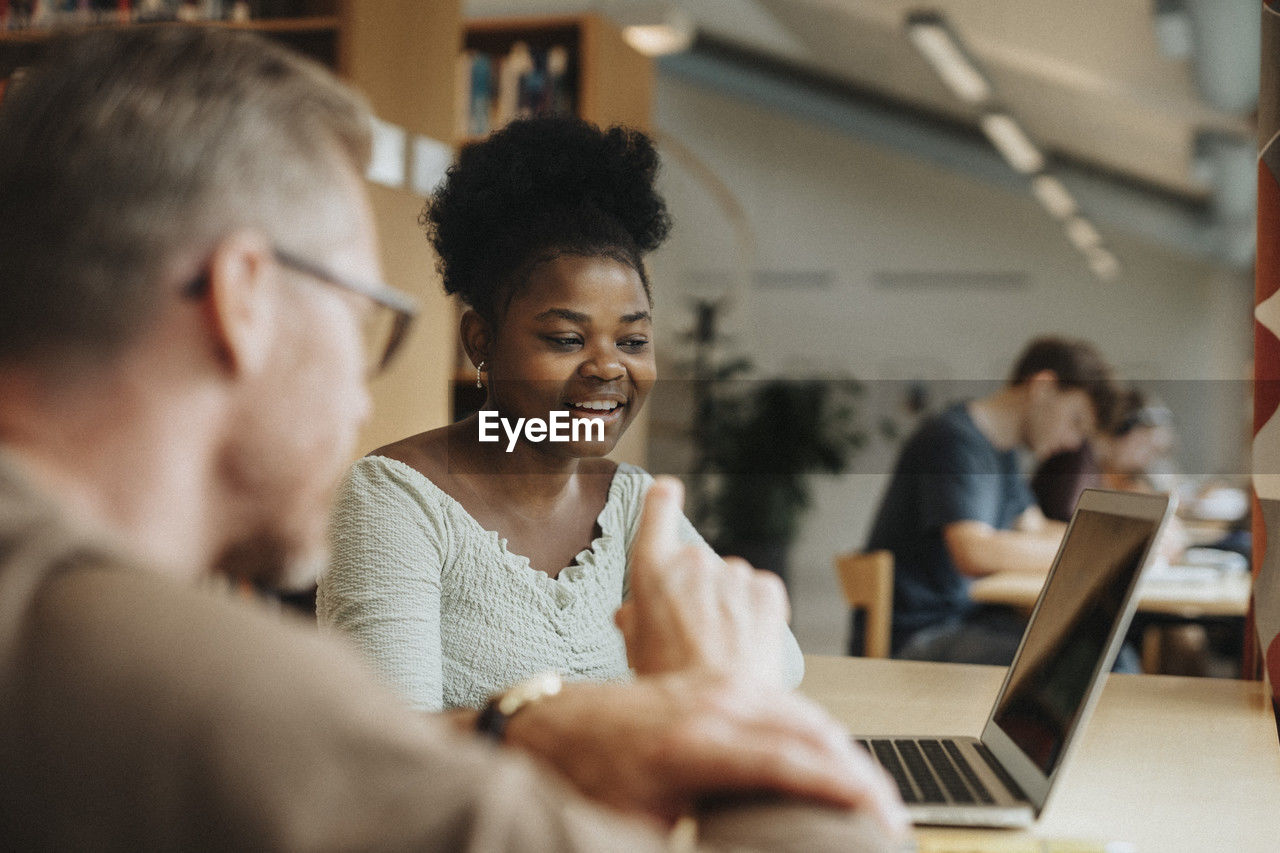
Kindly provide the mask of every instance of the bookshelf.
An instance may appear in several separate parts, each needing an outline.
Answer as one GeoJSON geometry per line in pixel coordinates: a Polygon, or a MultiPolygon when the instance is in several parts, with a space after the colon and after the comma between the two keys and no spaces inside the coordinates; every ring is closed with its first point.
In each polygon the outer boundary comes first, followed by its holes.
{"type": "MultiPolygon", "coordinates": [[[[462,37],[461,0],[378,0],[252,0],[246,5],[256,16],[246,21],[219,19],[186,22],[257,31],[323,63],[360,89],[369,99],[379,118],[405,129],[407,133],[447,141],[452,139],[454,68],[462,37]]],[[[456,327],[454,311],[441,286],[432,251],[416,223],[423,199],[409,190],[369,184],[369,192],[382,247],[385,281],[416,296],[423,310],[395,364],[372,384],[373,415],[361,434],[356,452],[360,456],[383,444],[448,422],[456,327]]],[[[0,89],[13,70],[34,61],[55,26],[107,24],[112,20],[75,21],[48,17],[39,25],[16,30],[0,26],[0,89]]],[[[95,2],[90,5],[142,9],[147,0],[95,2]]],[[[184,4],[205,9],[230,10],[234,2],[184,4]]],[[[3,10],[14,10],[18,0],[0,0],[0,19],[13,26],[13,18],[3,19],[3,10]]],[[[56,8],[52,0],[41,0],[45,7],[56,8]]]]}
{"type": "Polygon", "coordinates": [[[58,12],[59,3],[48,0],[24,3],[13,0],[0,0],[0,79],[8,78],[16,69],[35,61],[44,43],[54,31],[68,27],[105,26],[128,22],[157,24],[177,22],[208,26],[217,26],[260,32],[332,68],[338,68],[337,47],[343,21],[339,12],[340,0],[301,0],[297,2],[253,3],[214,2],[184,3],[173,0],[158,0],[154,4],[97,0],[88,4],[92,8],[58,12]]]}
{"type": "MultiPolygon", "coordinates": [[[[370,98],[377,116],[414,134],[451,142],[454,92],[453,73],[463,34],[460,0],[377,0],[347,0],[336,7],[340,20],[337,69],[370,98]]],[[[383,266],[387,282],[414,295],[422,310],[398,360],[371,385],[375,413],[362,432],[358,452],[362,455],[389,442],[449,423],[451,378],[454,372],[457,323],[451,300],[444,294],[434,253],[417,223],[424,199],[411,191],[370,184],[369,188],[383,250],[383,266]]]]}
{"type": "MultiPolygon", "coordinates": [[[[512,116],[547,111],[569,111],[602,127],[621,124],[651,131],[653,62],[626,44],[617,28],[597,14],[575,15],[472,19],[465,21],[461,50],[456,63],[452,137],[459,148],[484,137],[476,132],[484,124],[491,133],[512,116]],[[473,72],[476,56],[490,65],[489,78],[493,84],[487,98],[476,91],[473,72]],[[562,74],[553,74],[555,51],[562,51],[564,63],[562,74]],[[521,74],[507,72],[504,80],[503,66],[513,59],[521,74]],[[558,93],[554,82],[545,83],[546,76],[558,77],[563,87],[558,93]],[[520,77],[533,78],[535,85],[520,86],[520,77]],[[488,123],[477,121],[477,112],[487,113],[488,123]],[[508,107],[503,111],[496,107],[500,100],[508,107]]],[[[484,392],[476,388],[474,369],[457,343],[451,406],[455,420],[475,411],[484,401],[484,392]]],[[[647,440],[647,410],[642,410],[612,456],[618,460],[644,465],[647,440]]]]}
{"type": "MultiPolygon", "coordinates": [[[[558,79],[563,80],[564,99],[550,97],[551,107],[568,110],[598,125],[625,124],[646,130],[650,128],[653,78],[652,61],[627,46],[618,29],[597,14],[516,18],[478,19],[466,21],[464,39],[464,63],[467,56],[485,58],[491,63],[492,102],[521,100],[503,85],[503,67],[510,64],[524,46],[536,61],[537,72],[524,75],[526,79],[547,73],[556,51],[562,52],[566,66],[558,79]]],[[[467,107],[476,88],[461,66],[458,72],[459,95],[454,137],[461,145],[480,137],[460,119],[472,117],[467,107]]],[[[492,117],[484,133],[498,128],[509,115],[492,117]]]]}

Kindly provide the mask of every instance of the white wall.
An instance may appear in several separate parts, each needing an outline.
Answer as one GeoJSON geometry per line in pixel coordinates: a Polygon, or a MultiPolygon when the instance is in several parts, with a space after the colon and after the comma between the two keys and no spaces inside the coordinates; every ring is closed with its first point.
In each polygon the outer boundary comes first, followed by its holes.
{"type": "MultiPolygon", "coordinates": [[[[1046,331],[1091,338],[1128,377],[1164,381],[1157,386],[1181,419],[1183,467],[1197,472],[1244,471],[1245,387],[1251,350],[1251,277],[1222,270],[1103,228],[1103,234],[1125,267],[1118,281],[1096,281],[1058,228],[1034,202],[826,129],[803,124],[660,74],[656,88],[655,126],[666,138],[662,186],[676,220],[672,239],[652,260],[659,337],[665,363],[677,352],[677,333],[688,326],[687,295],[713,293],[743,265],[764,271],[828,274],[826,286],[742,288],[729,322],[737,348],[769,375],[804,376],[850,373],[889,395],[888,380],[915,378],[1000,382],[1025,340],[1046,331]],[[886,272],[1024,275],[1025,287],[878,288],[875,275],[886,272]],[[704,167],[730,188],[754,240],[755,258],[741,259],[734,224],[698,174],[704,167]],[[680,146],[688,149],[701,165],[680,159],[680,146]]],[[[881,442],[857,460],[857,473],[816,483],[816,501],[791,558],[797,633],[807,652],[837,652],[843,647],[844,613],[829,565],[834,552],[861,546],[895,450],[881,442]]],[[[659,435],[651,462],[662,470],[665,452],[659,435]]],[[[683,414],[654,411],[655,425],[683,414]]],[[[945,386],[956,393],[986,386],[945,386]]]]}

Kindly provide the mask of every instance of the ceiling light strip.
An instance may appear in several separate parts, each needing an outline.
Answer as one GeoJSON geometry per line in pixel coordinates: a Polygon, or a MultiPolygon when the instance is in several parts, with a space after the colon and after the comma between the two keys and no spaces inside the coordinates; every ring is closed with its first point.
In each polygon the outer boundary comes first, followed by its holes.
{"type": "Polygon", "coordinates": [[[1034,196],[1052,217],[1059,220],[1064,220],[1077,213],[1077,204],[1070,192],[1058,178],[1045,172],[1035,176],[1032,180],[1032,192],[1034,196]]]}
{"type": "Polygon", "coordinates": [[[1029,138],[1018,123],[1009,114],[992,112],[984,115],[979,120],[982,131],[1014,170],[1024,174],[1034,174],[1044,169],[1045,159],[1042,153],[1029,138]]]}
{"type": "Polygon", "coordinates": [[[1058,178],[1046,172],[1046,157],[1011,114],[992,108],[994,91],[989,79],[970,57],[961,41],[940,12],[913,12],[906,20],[906,35],[938,75],[946,87],[961,101],[983,109],[978,121],[982,132],[1014,171],[1031,177],[1031,190],[1034,197],[1052,218],[1063,223],[1067,238],[1084,256],[1089,268],[1101,280],[1112,280],[1118,276],[1121,267],[1115,255],[1102,245],[1101,235],[1090,221],[1081,215],[1075,198],[1058,178]]]}
{"type": "Polygon", "coordinates": [[[935,20],[921,19],[907,25],[909,37],[952,93],[965,102],[976,105],[986,103],[992,96],[992,86],[964,53],[950,32],[942,22],[935,20]]]}

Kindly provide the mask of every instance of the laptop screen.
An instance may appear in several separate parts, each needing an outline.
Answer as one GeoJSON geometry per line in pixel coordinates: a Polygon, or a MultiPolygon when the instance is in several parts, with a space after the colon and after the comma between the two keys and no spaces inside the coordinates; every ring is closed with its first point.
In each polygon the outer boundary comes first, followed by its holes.
{"type": "Polygon", "coordinates": [[[1083,712],[1095,671],[1104,663],[1110,636],[1125,604],[1126,593],[1142,563],[1142,558],[1159,525],[1159,521],[1079,509],[1018,655],[1012,665],[1005,688],[996,705],[993,720],[1047,777],[1052,774],[1083,712]]]}

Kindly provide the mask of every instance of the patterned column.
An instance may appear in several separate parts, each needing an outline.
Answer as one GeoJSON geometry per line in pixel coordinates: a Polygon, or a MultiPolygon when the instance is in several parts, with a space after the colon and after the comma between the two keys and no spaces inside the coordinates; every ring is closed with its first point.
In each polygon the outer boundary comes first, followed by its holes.
{"type": "Polygon", "coordinates": [[[1265,664],[1274,692],[1280,690],[1280,413],[1280,218],[1280,77],[1280,0],[1264,0],[1262,10],[1261,68],[1259,114],[1258,202],[1256,279],[1255,288],[1254,423],[1253,464],[1254,505],[1253,526],[1254,605],[1250,621],[1255,624],[1264,660],[1255,662],[1252,645],[1246,642],[1245,675],[1257,674],[1265,664]],[[1269,548],[1268,531],[1277,544],[1269,548]]]}

